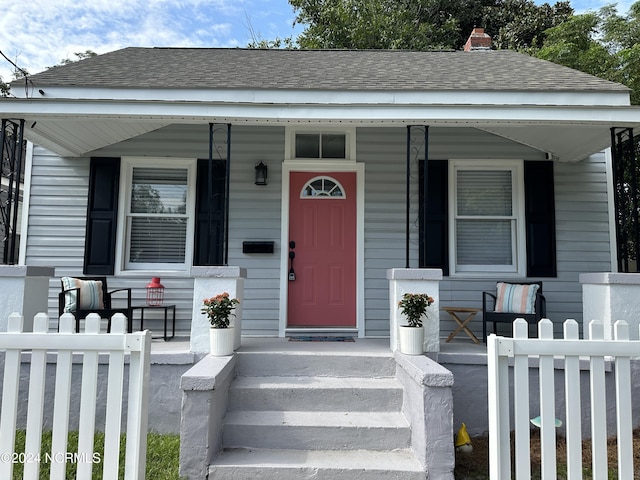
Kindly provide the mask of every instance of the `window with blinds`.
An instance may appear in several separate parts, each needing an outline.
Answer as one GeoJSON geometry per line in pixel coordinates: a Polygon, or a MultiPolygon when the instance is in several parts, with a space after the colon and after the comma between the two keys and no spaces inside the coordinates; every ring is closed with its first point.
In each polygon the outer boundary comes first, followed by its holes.
{"type": "Polygon", "coordinates": [[[127,239],[125,249],[125,269],[142,269],[154,268],[183,269],[187,261],[187,240],[190,221],[188,215],[190,200],[189,167],[153,167],[133,165],[130,172],[129,198],[126,219],[127,239]]]}
{"type": "Polygon", "coordinates": [[[456,164],[454,180],[454,218],[455,264],[457,272],[516,272],[518,268],[517,248],[518,242],[518,224],[519,202],[517,192],[522,190],[516,186],[519,178],[516,168],[505,168],[495,167],[479,169],[477,164],[456,164]]]}

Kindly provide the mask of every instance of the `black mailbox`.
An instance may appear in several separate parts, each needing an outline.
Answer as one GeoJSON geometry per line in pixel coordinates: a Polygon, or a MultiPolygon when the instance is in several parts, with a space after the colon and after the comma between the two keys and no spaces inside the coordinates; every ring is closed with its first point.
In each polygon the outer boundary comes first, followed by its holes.
{"type": "Polygon", "coordinates": [[[266,254],[270,254],[274,253],[274,241],[243,241],[243,253],[247,254],[260,253],[266,254]]]}

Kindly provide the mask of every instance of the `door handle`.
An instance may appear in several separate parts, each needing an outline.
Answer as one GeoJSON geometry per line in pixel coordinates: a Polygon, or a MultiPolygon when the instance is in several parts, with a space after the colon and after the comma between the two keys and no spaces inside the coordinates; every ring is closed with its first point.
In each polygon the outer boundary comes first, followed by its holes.
{"type": "Polygon", "coordinates": [[[295,256],[295,252],[292,250],[295,249],[295,242],[290,240],[289,245],[290,249],[289,254],[289,260],[290,266],[288,274],[288,280],[291,281],[295,281],[296,277],[294,268],[293,264],[295,256]]]}

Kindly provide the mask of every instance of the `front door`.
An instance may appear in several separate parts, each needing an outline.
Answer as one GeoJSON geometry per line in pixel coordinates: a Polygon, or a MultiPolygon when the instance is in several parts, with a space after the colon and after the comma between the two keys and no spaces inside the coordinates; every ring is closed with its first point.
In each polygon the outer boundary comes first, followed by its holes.
{"type": "Polygon", "coordinates": [[[289,258],[288,305],[288,327],[356,327],[356,235],[357,229],[356,172],[290,172],[289,258]]]}

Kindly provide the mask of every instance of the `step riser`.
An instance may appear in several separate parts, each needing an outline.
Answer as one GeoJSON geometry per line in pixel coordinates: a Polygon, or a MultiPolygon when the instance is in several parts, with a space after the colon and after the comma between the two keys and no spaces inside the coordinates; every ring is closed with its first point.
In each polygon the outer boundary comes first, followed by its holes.
{"type": "Polygon", "coordinates": [[[390,465],[390,470],[340,469],[322,469],[310,467],[288,468],[284,467],[276,468],[226,467],[218,467],[214,466],[209,469],[209,477],[218,480],[303,480],[307,479],[311,480],[426,480],[425,472],[394,471],[390,465]]]}
{"type": "Polygon", "coordinates": [[[237,376],[289,376],[296,377],[300,376],[385,378],[394,377],[396,368],[395,360],[390,356],[351,356],[323,354],[308,354],[290,355],[278,353],[262,353],[238,352],[236,370],[237,376]]]}
{"type": "Polygon", "coordinates": [[[236,388],[232,387],[230,391],[230,410],[237,410],[263,411],[267,410],[302,411],[368,411],[372,412],[395,411],[401,411],[403,394],[401,389],[382,388],[378,389],[374,388],[361,389],[353,388],[338,389],[334,388],[329,389],[315,388],[306,389],[296,388],[236,388]]]}
{"type": "Polygon", "coordinates": [[[305,426],[225,425],[223,432],[223,443],[226,448],[252,448],[302,450],[389,450],[409,448],[410,444],[410,428],[376,427],[369,428],[337,427],[305,426]]]}

